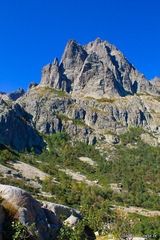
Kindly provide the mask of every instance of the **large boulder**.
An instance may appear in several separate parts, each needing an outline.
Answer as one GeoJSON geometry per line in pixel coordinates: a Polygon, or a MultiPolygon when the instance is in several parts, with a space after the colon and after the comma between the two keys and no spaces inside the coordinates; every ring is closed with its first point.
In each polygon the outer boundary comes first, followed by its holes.
{"type": "Polygon", "coordinates": [[[73,227],[82,217],[79,211],[75,209],[59,204],[57,204],[49,202],[43,202],[43,207],[54,213],[56,217],[60,219],[62,217],[64,218],[65,217],[64,223],[70,226],[71,227],[73,227]]]}
{"type": "MultiPolygon", "coordinates": [[[[81,218],[80,212],[74,209],[65,206],[47,202],[43,203],[43,204],[34,199],[30,194],[23,190],[19,188],[7,185],[0,184],[0,197],[3,198],[3,203],[2,201],[3,206],[8,208],[8,210],[11,209],[14,214],[13,218],[18,219],[23,225],[27,227],[28,231],[35,236],[40,240],[53,239],[57,236],[59,230],[63,223],[60,220],[60,218],[63,214],[63,219],[65,219],[66,223],[72,226],[78,222],[81,218]]],[[[0,223],[1,225],[1,220],[0,223]]]]}

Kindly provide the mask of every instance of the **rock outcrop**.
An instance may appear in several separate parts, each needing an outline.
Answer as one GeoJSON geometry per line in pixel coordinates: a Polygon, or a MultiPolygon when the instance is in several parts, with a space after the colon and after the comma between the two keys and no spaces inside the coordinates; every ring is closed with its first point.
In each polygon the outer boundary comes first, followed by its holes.
{"type": "Polygon", "coordinates": [[[42,138],[38,135],[37,131],[34,127],[32,120],[32,116],[28,113],[18,104],[14,104],[8,103],[3,100],[0,100],[0,144],[6,145],[18,151],[30,150],[33,149],[37,152],[40,152],[44,146],[45,145],[42,138]]]}
{"type": "Polygon", "coordinates": [[[58,231],[61,227],[63,223],[60,219],[61,215],[65,219],[65,223],[70,225],[71,227],[75,224],[82,218],[79,211],[65,206],[47,202],[41,203],[34,199],[30,194],[23,190],[19,188],[7,185],[0,184],[0,196],[3,200],[2,204],[4,208],[8,208],[7,210],[9,211],[9,205],[12,210],[12,213],[14,208],[14,214],[13,218],[19,220],[23,225],[27,227],[28,231],[34,236],[37,236],[37,239],[42,240],[51,239],[55,239],[57,235],[58,231]]]}

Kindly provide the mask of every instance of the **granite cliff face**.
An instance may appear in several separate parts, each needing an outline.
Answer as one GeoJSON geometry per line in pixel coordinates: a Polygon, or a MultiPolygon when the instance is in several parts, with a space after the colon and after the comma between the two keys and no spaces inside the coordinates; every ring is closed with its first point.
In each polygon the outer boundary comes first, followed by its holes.
{"type": "MultiPolygon", "coordinates": [[[[160,102],[160,86],[158,77],[150,82],[140,73],[135,68],[116,47],[98,38],[94,41],[82,46],[72,40],[68,42],[60,63],[56,57],[52,64],[49,64],[42,69],[42,78],[40,84],[31,84],[27,93],[22,95],[13,103],[30,116],[30,120],[22,121],[18,120],[22,126],[26,126],[23,135],[27,136],[25,140],[19,143],[23,150],[29,142],[29,147],[34,147],[39,145],[39,140],[41,146],[43,145],[36,131],[37,130],[42,133],[49,134],[64,130],[70,134],[73,138],[92,144],[103,141],[118,142],[118,138],[111,137],[110,133],[117,136],[131,126],[138,126],[143,127],[147,131],[153,134],[158,141],[160,133],[160,110],[159,106],[160,102]]],[[[4,108],[7,113],[7,122],[11,113],[8,108],[4,108]]],[[[15,133],[15,140],[23,131],[15,133]]],[[[10,140],[4,144],[15,145],[10,140]]],[[[12,116],[10,121],[14,123],[16,118],[12,116]]],[[[3,99],[7,95],[1,94],[3,99]]],[[[2,129],[8,129],[8,125],[2,129]]],[[[16,113],[18,110],[11,110],[16,113]]],[[[12,103],[13,99],[9,98],[12,103]]]]}
{"type": "Polygon", "coordinates": [[[34,149],[36,152],[40,152],[45,145],[42,138],[39,136],[36,130],[33,125],[32,118],[32,116],[23,109],[20,105],[12,103],[8,103],[2,99],[0,101],[0,144],[4,145],[9,146],[13,149],[18,150],[16,151],[21,151],[34,149]]]}
{"type": "Polygon", "coordinates": [[[135,68],[124,56],[116,47],[112,45],[105,41],[99,40],[101,39],[97,39],[84,46],[79,45],[79,44],[72,40],[68,42],[61,60],[60,64],[56,58],[53,63],[46,66],[43,70],[40,86],[48,86],[57,89],[61,89],[72,94],[74,96],[80,95],[81,96],[87,96],[96,98],[122,96],[132,95],[136,93],[150,93],[155,95],[160,93],[156,86],[154,85],[145,78],[143,74],[139,73],[135,68]]]}

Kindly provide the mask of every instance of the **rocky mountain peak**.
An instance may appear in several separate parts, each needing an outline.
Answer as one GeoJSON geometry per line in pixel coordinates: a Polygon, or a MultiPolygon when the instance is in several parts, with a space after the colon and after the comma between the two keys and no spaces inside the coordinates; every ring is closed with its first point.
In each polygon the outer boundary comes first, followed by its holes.
{"type": "Polygon", "coordinates": [[[48,86],[57,89],[61,89],[70,93],[74,96],[88,96],[96,98],[104,98],[108,97],[121,96],[132,95],[136,93],[142,93],[147,92],[153,94],[159,94],[158,88],[146,79],[143,74],[139,73],[135,68],[117,48],[113,45],[98,38],[96,40],[89,43],[83,46],[79,44],[74,40],[70,40],[67,44],[62,57],[60,64],[56,58],[53,63],[48,65],[43,68],[42,77],[41,81],[40,86],[48,86]]]}
{"type": "Polygon", "coordinates": [[[159,104],[160,86],[158,78],[148,81],[143,74],[138,72],[136,69],[116,47],[106,41],[97,38],[96,40],[82,46],[72,39],[67,44],[62,57],[60,61],[56,58],[49,64],[44,67],[42,71],[42,78],[39,85],[32,83],[28,92],[14,102],[9,98],[7,94],[1,93],[0,98],[4,100],[0,103],[0,122],[3,126],[1,130],[0,139],[0,143],[11,146],[12,148],[20,150],[40,147],[40,151],[44,145],[43,141],[37,133],[37,130],[46,134],[51,134],[60,131],[65,131],[71,136],[90,144],[95,143],[97,139],[106,138],[106,129],[117,134],[121,133],[130,126],[140,126],[159,136],[160,132],[159,119],[159,104]],[[26,137],[21,144],[21,133],[26,137]],[[15,107],[15,103],[19,104],[21,111],[15,107]],[[18,132],[15,126],[18,121],[18,132]],[[9,132],[13,132],[9,140],[9,132]],[[15,142],[12,141],[14,135],[15,142]],[[79,124],[78,126],[76,120],[79,124]]]}

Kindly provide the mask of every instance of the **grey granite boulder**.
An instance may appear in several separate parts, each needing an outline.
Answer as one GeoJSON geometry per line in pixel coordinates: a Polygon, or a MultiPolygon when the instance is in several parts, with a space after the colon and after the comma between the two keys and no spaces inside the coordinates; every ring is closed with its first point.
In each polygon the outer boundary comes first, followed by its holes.
{"type": "MultiPolygon", "coordinates": [[[[0,184],[0,197],[4,199],[2,203],[4,207],[10,205],[14,209],[15,209],[13,218],[18,219],[23,225],[27,227],[28,231],[37,239],[42,240],[46,240],[55,239],[58,233],[58,231],[63,224],[60,219],[61,215],[65,219],[65,223],[72,227],[82,218],[80,212],[76,210],[63,205],[56,204],[47,202],[41,203],[34,199],[30,194],[23,190],[19,188],[7,185],[0,184]]],[[[0,225],[1,223],[3,219],[0,218],[0,225]]]]}
{"type": "MultiPolygon", "coordinates": [[[[40,240],[48,239],[48,240],[56,236],[56,231],[58,230],[59,226],[56,219],[55,223],[54,221],[55,227],[56,228],[51,228],[49,227],[49,223],[44,211],[43,210],[40,203],[31,197],[28,193],[21,189],[16,187],[5,185],[0,184],[0,195],[4,200],[6,202],[12,206],[15,210],[15,216],[13,216],[13,218],[17,218],[23,225],[27,227],[28,231],[35,236],[40,240]]],[[[3,203],[5,209],[5,203],[3,203]]]]}
{"type": "Polygon", "coordinates": [[[75,209],[59,204],[52,203],[48,202],[43,202],[43,206],[46,210],[47,209],[55,214],[55,216],[59,219],[63,217],[63,218],[65,217],[64,223],[72,227],[81,219],[82,219],[82,217],[79,211],[75,209]]]}

